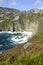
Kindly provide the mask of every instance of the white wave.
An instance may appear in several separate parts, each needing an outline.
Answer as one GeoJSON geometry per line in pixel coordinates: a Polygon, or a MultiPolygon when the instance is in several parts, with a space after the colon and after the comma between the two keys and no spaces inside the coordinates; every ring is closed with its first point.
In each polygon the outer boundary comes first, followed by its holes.
{"type": "Polygon", "coordinates": [[[31,37],[33,34],[33,32],[29,31],[31,32],[25,32],[27,31],[22,32],[20,31],[16,32],[15,30],[15,32],[7,31],[4,31],[0,32],[1,33],[7,33],[11,34],[9,33],[14,34],[21,33],[23,35],[16,37],[18,36],[12,36],[11,41],[15,42],[19,43],[18,44],[27,42],[30,37],[31,39],[31,37]]]}
{"type": "Polygon", "coordinates": [[[26,37],[25,37],[18,39],[19,38],[15,39],[13,36],[11,39],[13,42],[17,42],[19,44],[26,42],[27,42],[28,38],[26,37]]]}
{"type": "Polygon", "coordinates": [[[18,37],[16,40],[15,37],[12,37],[11,40],[14,41],[19,41],[18,37]]]}
{"type": "Polygon", "coordinates": [[[15,38],[14,36],[10,39],[13,41],[14,43],[14,41],[18,43],[19,44],[27,42],[29,38],[32,38],[30,37],[34,34],[31,32],[15,32],[18,33],[22,33],[22,36],[19,37],[19,36],[15,38]]]}
{"type": "Polygon", "coordinates": [[[0,45],[1,48],[3,45],[0,45]]]}
{"type": "Polygon", "coordinates": [[[10,31],[1,31],[0,33],[13,33],[10,31]]]}
{"type": "Polygon", "coordinates": [[[23,34],[28,36],[29,37],[34,34],[31,32],[23,32],[23,34]]]}
{"type": "Polygon", "coordinates": [[[14,33],[12,34],[19,33],[31,35],[33,34],[33,32],[29,32],[23,31],[24,32],[18,31],[19,32],[14,31],[16,32],[6,31],[1,31],[0,33],[14,33]]]}
{"type": "Polygon", "coordinates": [[[28,39],[29,38],[25,37],[19,40],[19,44],[24,43],[28,41],[28,39]]]}

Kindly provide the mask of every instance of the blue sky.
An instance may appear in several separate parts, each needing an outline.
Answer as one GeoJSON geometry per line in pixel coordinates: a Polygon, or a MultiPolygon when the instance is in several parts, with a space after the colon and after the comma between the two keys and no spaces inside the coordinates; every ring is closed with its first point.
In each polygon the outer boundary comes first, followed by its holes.
{"type": "Polygon", "coordinates": [[[17,9],[24,11],[22,10],[29,10],[35,8],[43,9],[43,0],[0,0],[0,7],[4,7],[17,9]]]}

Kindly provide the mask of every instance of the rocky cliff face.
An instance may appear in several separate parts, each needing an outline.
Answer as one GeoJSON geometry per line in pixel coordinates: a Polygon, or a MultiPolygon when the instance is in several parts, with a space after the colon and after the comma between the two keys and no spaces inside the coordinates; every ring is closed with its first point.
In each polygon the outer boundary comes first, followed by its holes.
{"type": "Polygon", "coordinates": [[[36,9],[28,10],[30,11],[25,11],[21,12],[21,11],[15,9],[3,8],[0,7],[0,31],[32,31],[34,33],[39,32],[43,32],[42,28],[43,30],[43,10],[36,9]]]}
{"type": "Polygon", "coordinates": [[[26,15],[23,13],[22,13],[19,18],[19,21],[17,21],[15,27],[16,27],[15,30],[18,31],[33,31],[31,32],[36,33],[38,29],[39,25],[39,22],[37,20],[31,21],[30,20],[27,13],[26,15]]]}

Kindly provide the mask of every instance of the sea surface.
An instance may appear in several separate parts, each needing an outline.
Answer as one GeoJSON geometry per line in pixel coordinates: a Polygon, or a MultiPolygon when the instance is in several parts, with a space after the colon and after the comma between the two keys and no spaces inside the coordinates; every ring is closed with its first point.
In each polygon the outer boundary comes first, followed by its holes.
{"type": "Polygon", "coordinates": [[[33,34],[32,32],[24,32],[26,31],[22,32],[18,32],[14,31],[16,32],[12,32],[8,31],[10,32],[6,31],[2,31],[1,33],[0,31],[0,53],[4,52],[4,51],[14,47],[18,44],[24,43],[28,41],[29,37],[30,39],[33,34]]]}

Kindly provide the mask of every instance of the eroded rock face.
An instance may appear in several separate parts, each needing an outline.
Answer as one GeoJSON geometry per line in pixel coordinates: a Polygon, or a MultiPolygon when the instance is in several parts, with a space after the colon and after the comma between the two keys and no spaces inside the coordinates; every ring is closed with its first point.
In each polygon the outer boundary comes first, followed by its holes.
{"type": "Polygon", "coordinates": [[[4,16],[0,17],[0,20],[4,20],[1,22],[0,23],[0,30],[3,31],[32,31],[35,35],[39,30],[39,32],[43,32],[42,30],[43,26],[43,10],[37,9],[33,9],[28,11],[24,11],[22,12],[18,10],[5,8],[0,8],[0,15],[4,14],[2,15],[4,16]]]}
{"type": "Polygon", "coordinates": [[[16,22],[15,26],[15,30],[18,31],[33,31],[31,32],[36,33],[38,29],[39,25],[38,21],[35,21],[31,22],[28,20],[24,20],[22,23],[24,24],[21,24],[21,22],[16,22]]]}
{"type": "Polygon", "coordinates": [[[30,18],[29,18],[27,13],[23,13],[19,16],[19,20],[15,22],[15,30],[18,31],[32,31],[35,35],[37,33],[39,25],[39,21],[35,20],[37,19],[30,21],[30,18]]]}

